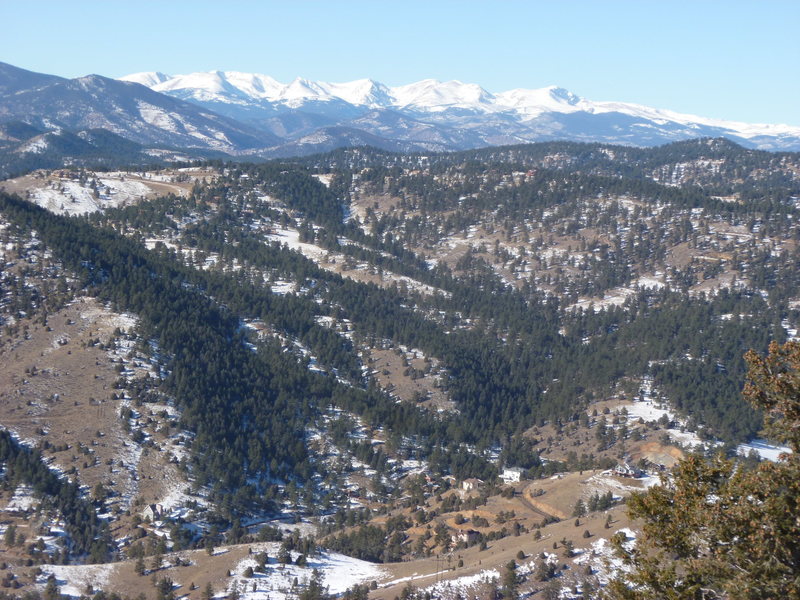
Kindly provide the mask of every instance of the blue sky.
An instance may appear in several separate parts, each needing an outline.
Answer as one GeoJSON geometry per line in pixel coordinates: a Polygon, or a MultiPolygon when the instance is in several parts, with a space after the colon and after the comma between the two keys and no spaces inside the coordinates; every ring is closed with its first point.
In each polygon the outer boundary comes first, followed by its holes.
{"type": "Polygon", "coordinates": [[[592,100],[619,100],[712,117],[746,121],[800,125],[800,0],[634,1],[426,1],[408,0],[344,1],[171,1],[161,2],[0,0],[0,22],[4,23],[0,44],[0,60],[26,69],[69,77],[93,73],[115,77],[134,72],[157,70],[172,74],[220,69],[264,73],[286,83],[298,76],[325,81],[342,81],[370,77],[392,86],[429,78],[479,83],[490,92],[557,85],[592,100]]]}

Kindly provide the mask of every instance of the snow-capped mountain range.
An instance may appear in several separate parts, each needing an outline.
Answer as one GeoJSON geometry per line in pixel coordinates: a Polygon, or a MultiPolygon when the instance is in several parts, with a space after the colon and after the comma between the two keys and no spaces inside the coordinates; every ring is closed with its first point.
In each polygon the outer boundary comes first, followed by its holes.
{"type": "Polygon", "coordinates": [[[213,71],[171,76],[156,71],[126,75],[121,80],[139,83],[156,91],[198,102],[214,102],[246,105],[263,102],[301,109],[307,103],[342,101],[354,106],[375,109],[410,110],[435,113],[453,109],[460,109],[483,113],[512,113],[524,120],[533,119],[547,112],[600,114],[614,112],[657,121],[680,123],[686,125],[700,124],[734,129],[746,135],[791,133],[796,135],[800,128],[783,125],[757,125],[706,118],[629,103],[591,101],[577,96],[562,88],[552,86],[536,89],[516,89],[494,94],[476,84],[428,79],[402,86],[390,87],[368,78],[345,83],[314,82],[300,77],[285,85],[266,75],[227,71],[213,71]]]}
{"type": "Polygon", "coordinates": [[[139,85],[95,75],[91,75],[70,79],[34,73],[0,62],[0,123],[21,122],[45,132],[99,129],[107,131],[139,144],[205,148],[227,152],[279,143],[279,139],[229,118],[209,111],[194,103],[184,102],[139,85]]]}
{"type": "Polygon", "coordinates": [[[391,151],[446,151],[556,140],[649,146],[699,137],[725,137],[748,148],[800,151],[800,127],[741,123],[700,117],[623,102],[598,102],[576,96],[563,88],[517,89],[494,94],[476,84],[428,79],[394,88],[368,78],[340,84],[299,79],[284,84],[267,75],[219,71],[172,76],[158,72],[138,73],[116,80],[94,74],[72,79],[31,72],[0,61],[0,173],[34,165],[92,161],[101,163],[166,156],[200,157],[229,155],[268,158],[311,154],[349,146],[368,145],[391,151]]]}
{"type": "Polygon", "coordinates": [[[402,86],[390,87],[368,78],[345,83],[316,82],[300,78],[285,84],[266,75],[228,71],[213,71],[172,76],[157,72],[137,73],[121,78],[187,101],[196,103],[231,117],[246,120],[281,136],[302,137],[323,126],[346,126],[391,139],[423,144],[463,147],[560,139],[613,142],[637,145],[649,145],[700,136],[725,136],[751,147],[767,149],[800,149],[800,128],[786,125],[752,124],[700,117],[629,103],[591,101],[554,86],[537,89],[516,89],[494,94],[476,84],[428,79],[402,86]],[[412,127],[407,120],[392,124],[381,114],[389,111],[424,124],[460,129],[460,132],[441,131],[432,137],[429,128],[412,127]],[[298,113],[318,119],[295,119],[293,126],[279,116],[298,113]],[[422,139],[408,133],[412,130],[426,130],[422,139]]]}

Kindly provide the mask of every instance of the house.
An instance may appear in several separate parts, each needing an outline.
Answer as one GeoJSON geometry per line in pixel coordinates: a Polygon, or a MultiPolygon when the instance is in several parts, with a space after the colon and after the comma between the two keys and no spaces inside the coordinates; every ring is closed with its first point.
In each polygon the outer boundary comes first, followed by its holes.
{"type": "Polygon", "coordinates": [[[516,483],[520,481],[522,477],[524,470],[518,467],[513,467],[504,469],[500,477],[506,483],[516,483]]]}
{"type": "Polygon", "coordinates": [[[153,522],[157,520],[161,519],[164,513],[164,507],[160,504],[150,504],[144,508],[141,514],[144,519],[153,522]]]}
{"type": "Polygon", "coordinates": [[[614,475],[629,478],[636,478],[642,475],[642,471],[630,465],[627,461],[623,461],[623,463],[618,465],[614,467],[613,471],[614,475]]]}
{"type": "Polygon", "coordinates": [[[476,543],[480,534],[479,532],[471,529],[460,529],[455,533],[453,534],[452,539],[454,543],[464,542],[467,546],[476,543]]]}
{"type": "Polygon", "coordinates": [[[462,489],[465,491],[471,491],[476,489],[481,486],[484,482],[482,480],[475,478],[470,478],[462,481],[462,489]]]}

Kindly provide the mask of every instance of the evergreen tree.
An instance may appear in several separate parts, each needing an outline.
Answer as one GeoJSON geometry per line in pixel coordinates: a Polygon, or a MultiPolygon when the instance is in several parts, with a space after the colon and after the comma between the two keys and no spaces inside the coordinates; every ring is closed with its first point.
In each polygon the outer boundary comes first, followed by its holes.
{"type": "Polygon", "coordinates": [[[743,396],[767,414],[768,431],[773,438],[788,445],[792,452],[777,462],[762,462],[755,469],[747,470],[720,455],[709,461],[695,454],[680,462],[670,477],[644,494],[634,495],[628,502],[631,517],[644,519],[642,535],[633,549],[625,550],[621,539],[616,542],[617,550],[632,569],[630,573],[619,575],[608,587],[608,597],[621,599],[692,598],[800,598],[800,423],[800,342],[788,342],[784,345],[772,344],[765,359],[751,351],[745,356],[749,366],[748,379],[743,396]]]}
{"type": "Polygon", "coordinates": [[[214,596],[214,592],[211,583],[207,583],[201,595],[202,600],[211,600],[214,596]]]}
{"type": "Polygon", "coordinates": [[[517,566],[515,561],[512,560],[507,563],[503,574],[501,594],[504,600],[516,600],[518,597],[518,593],[519,577],[516,571],[517,566]]]}
{"type": "Polygon", "coordinates": [[[51,574],[48,577],[43,596],[43,600],[58,600],[60,597],[60,592],[55,576],[51,574]]]}

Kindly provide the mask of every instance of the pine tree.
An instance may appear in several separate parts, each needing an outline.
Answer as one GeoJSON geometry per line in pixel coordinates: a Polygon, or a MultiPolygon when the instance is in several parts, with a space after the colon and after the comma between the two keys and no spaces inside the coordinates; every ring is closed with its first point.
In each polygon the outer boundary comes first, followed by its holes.
{"type": "Polygon", "coordinates": [[[202,600],[211,600],[214,596],[214,592],[211,583],[207,583],[201,595],[202,600]]]}
{"type": "Polygon", "coordinates": [[[7,528],[4,534],[4,541],[6,545],[10,547],[16,544],[16,535],[17,531],[16,527],[12,522],[7,528]]]}
{"type": "Polygon", "coordinates": [[[58,600],[60,597],[60,592],[55,576],[51,574],[47,579],[45,590],[43,596],[44,600],[58,600]]]}
{"type": "Polygon", "coordinates": [[[138,556],[134,566],[134,570],[137,575],[144,575],[146,570],[145,564],[143,556],[138,556]]]}
{"type": "Polygon", "coordinates": [[[516,571],[517,565],[512,559],[506,566],[502,580],[502,596],[504,600],[516,600],[518,597],[518,592],[519,578],[516,571]]]}
{"type": "Polygon", "coordinates": [[[751,351],[746,354],[749,370],[743,396],[764,412],[768,432],[772,438],[788,445],[792,452],[777,462],[763,462],[749,471],[720,455],[710,461],[694,454],[681,462],[670,476],[644,494],[634,495],[628,502],[630,517],[644,519],[642,535],[633,549],[627,550],[619,542],[616,549],[632,569],[629,574],[622,574],[608,586],[608,595],[612,598],[631,599],[682,598],[800,598],[800,417],[800,342],[788,342],[782,346],[772,343],[766,359],[751,351]]]}

